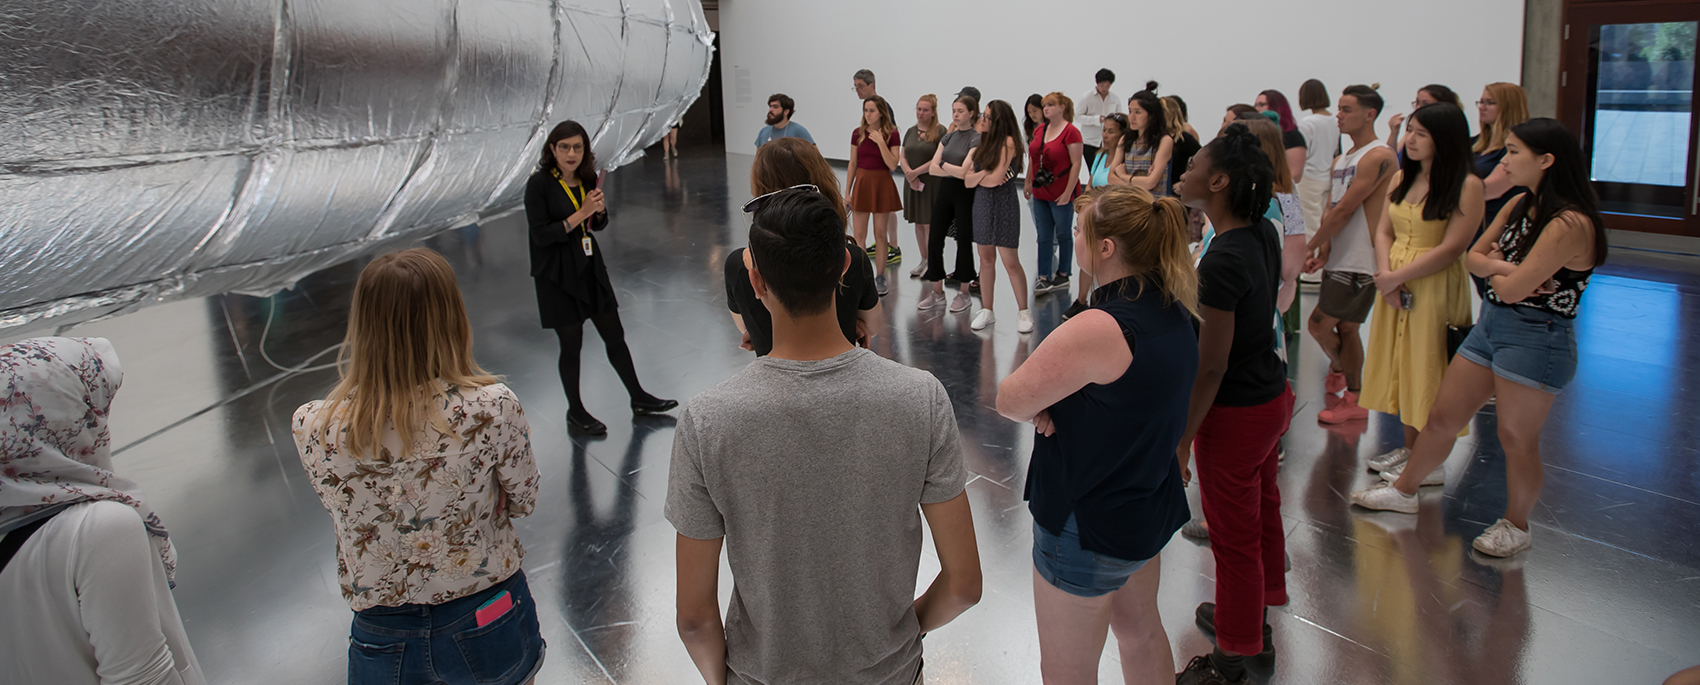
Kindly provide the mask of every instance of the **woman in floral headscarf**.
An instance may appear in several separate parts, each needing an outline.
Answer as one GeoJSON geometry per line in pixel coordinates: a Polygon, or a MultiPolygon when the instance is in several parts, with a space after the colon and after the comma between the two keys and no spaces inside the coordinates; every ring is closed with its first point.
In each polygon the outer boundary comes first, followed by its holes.
{"type": "Polygon", "coordinates": [[[6,386],[0,400],[0,607],[0,682],[83,685],[110,682],[201,685],[206,683],[189,644],[170,590],[176,559],[167,532],[132,482],[113,473],[106,416],[123,377],[114,350],[105,339],[35,338],[0,347],[0,381],[6,386]]]}

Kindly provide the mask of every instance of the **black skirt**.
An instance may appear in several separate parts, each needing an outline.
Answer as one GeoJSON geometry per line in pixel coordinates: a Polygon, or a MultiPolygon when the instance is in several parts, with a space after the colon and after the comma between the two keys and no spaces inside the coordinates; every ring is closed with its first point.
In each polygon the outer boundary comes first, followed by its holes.
{"type": "Polygon", "coordinates": [[[618,306],[615,294],[605,275],[605,269],[596,272],[605,277],[599,278],[591,274],[584,274],[583,297],[570,294],[562,286],[546,278],[538,277],[534,280],[541,323],[542,327],[551,329],[571,325],[582,325],[585,320],[598,315],[616,311],[618,306]]]}

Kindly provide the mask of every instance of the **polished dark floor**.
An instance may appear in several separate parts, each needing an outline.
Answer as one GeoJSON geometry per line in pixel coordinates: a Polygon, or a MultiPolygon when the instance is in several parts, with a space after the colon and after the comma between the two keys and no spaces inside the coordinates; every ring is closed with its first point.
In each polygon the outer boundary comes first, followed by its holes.
{"type": "MultiPolygon", "coordinates": [[[[1323,371],[1315,344],[1301,339],[1293,372],[1300,401],[1281,478],[1291,560],[1291,605],[1271,612],[1280,659],[1269,683],[1652,683],[1700,660],[1700,425],[1691,417],[1700,405],[1700,270],[1694,261],[1621,251],[1593,282],[1579,326],[1581,372],[1559,399],[1545,432],[1546,488],[1534,517],[1535,549],[1512,561],[1482,562],[1468,545],[1502,511],[1504,471],[1490,406],[1447,463],[1448,485],[1425,491],[1421,516],[1402,518],[1351,510],[1345,494],[1373,480],[1361,463],[1399,441],[1398,422],[1385,416],[1339,430],[1317,426],[1323,371]]],[[[332,361],[359,262],[324,270],[271,299],[230,295],[175,303],[64,332],[111,338],[127,373],[112,416],[118,469],[140,482],[171,529],[181,557],[176,596],[204,670],[214,683],[341,683],[350,614],[336,591],[331,523],[303,476],[287,428],[294,407],[329,390],[333,371],[282,374],[278,369],[332,361]]],[[[611,426],[605,440],[567,437],[553,334],[539,328],[528,276],[523,217],[511,215],[428,240],[456,266],[475,328],[478,359],[510,383],[525,404],[544,481],[538,510],[519,524],[550,653],[539,683],[685,683],[697,679],[673,622],[673,530],[661,516],[672,427],[669,418],[631,420],[618,382],[593,335],[585,349],[588,408],[611,426]]],[[[1007,282],[999,276],[996,310],[1003,321],[980,333],[968,330],[969,315],[914,310],[919,284],[906,276],[919,256],[911,227],[903,226],[906,262],[892,271],[887,328],[874,345],[881,354],[934,372],[950,391],[964,436],[987,591],[979,607],[926,640],[929,683],[1037,683],[1039,678],[1030,584],[1030,519],[1020,496],[1032,428],[1002,419],[992,409],[997,384],[1055,326],[1066,301],[1054,294],[1035,303],[1038,332],[1020,337],[1007,282]]],[[[603,239],[642,379],[658,395],[685,399],[748,363],[724,306],[721,263],[743,240],[749,156],[699,153],[666,164],[654,156],[610,175],[607,187],[615,223],[603,239]]],[[[1214,565],[1207,548],[1177,536],[1163,555],[1162,610],[1178,663],[1211,647],[1192,623],[1193,606],[1212,597],[1214,565]]],[[[1104,682],[1119,682],[1111,646],[1103,660],[1104,682]]],[[[922,577],[938,569],[929,550],[922,577]]]]}

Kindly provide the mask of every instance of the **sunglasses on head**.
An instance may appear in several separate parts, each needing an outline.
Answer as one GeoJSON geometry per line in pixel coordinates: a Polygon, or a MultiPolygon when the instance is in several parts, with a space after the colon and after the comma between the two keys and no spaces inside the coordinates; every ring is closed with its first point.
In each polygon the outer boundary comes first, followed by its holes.
{"type": "Polygon", "coordinates": [[[752,214],[760,209],[761,206],[768,200],[781,193],[794,190],[805,190],[811,192],[820,193],[818,186],[811,184],[800,184],[783,189],[767,193],[751,199],[743,205],[742,212],[746,214],[752,214]]]}

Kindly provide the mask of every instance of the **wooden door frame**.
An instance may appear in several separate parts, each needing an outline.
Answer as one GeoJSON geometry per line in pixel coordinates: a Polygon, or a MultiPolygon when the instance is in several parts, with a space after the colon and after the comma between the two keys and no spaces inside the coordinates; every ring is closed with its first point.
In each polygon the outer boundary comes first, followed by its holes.
{"type": "MultiPolygon", "coordinates": [[[[1652,23],[1671,20],[1670,15],[1673,9],[1687,17],[1679,20],[1700,20],[1700,0],[1566,0],[1562,24],[1558,118],[1580,137],[1594,135],[1587,127],[1587,89],[1589,26],[1600,24],[1652,23]]],[[[1639,232],[1700,237],[1700,218],[1694,214],[1695,198],[1700,196],[1700,153],[1696,148],[1700,140],[1700,116],[1690,116],[1690,141],[1687,158],[1690,183],[1686,188],[1690,212],[1683,219],[1610,213],[1605,214],[1609,228],[1639,232]]],[[[1696,69],[1696,90],[1700,94],[1700,69],[1696,69]]]]}

